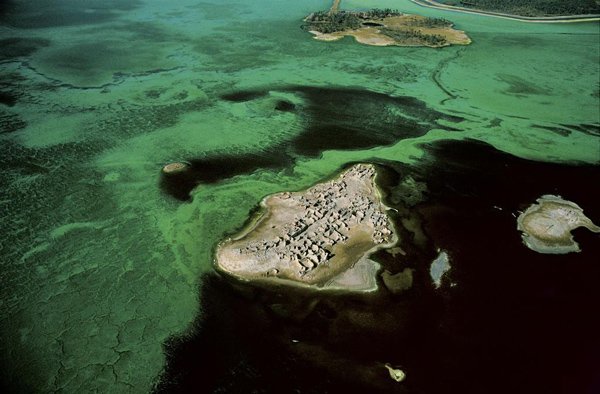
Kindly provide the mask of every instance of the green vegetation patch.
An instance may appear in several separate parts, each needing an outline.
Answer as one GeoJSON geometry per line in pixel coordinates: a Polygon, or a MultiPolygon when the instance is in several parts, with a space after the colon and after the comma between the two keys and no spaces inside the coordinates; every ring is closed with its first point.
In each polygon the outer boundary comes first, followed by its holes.
{"type": "Polygon", "coordinates": [[[433,28],[437,28],[452,27],[454,23],[444,18],[440,18],[426,17],[426,18],[413,21],[410,25],[417,27],[433,28]]]}
{"type": "Polygon", "coordinates": [[[357,29],[363,26],[364,21],[375,19],[382,19],[388,17],[399,16],[403,15],[397,10],[388,9],[372,9],[368,11],[361,12],[341,11],[337,12],[325,11],[319,11],[312,13],[305,18],[305,25],[302,27],[306,30],[312,30],[324,33],[331,33],[341,31],[357,29]]]}
{"type": "Polygon", "coordinates": [[[384,28],[380,31],[387,36],[401,42],[409,42],[413,41],[417,43],[425,43],[432,46],[442,46],[447,44],[447,40],[443,36],[435,34],[426,34],[414,29],[399,30],[387,29],[384,28]]]}

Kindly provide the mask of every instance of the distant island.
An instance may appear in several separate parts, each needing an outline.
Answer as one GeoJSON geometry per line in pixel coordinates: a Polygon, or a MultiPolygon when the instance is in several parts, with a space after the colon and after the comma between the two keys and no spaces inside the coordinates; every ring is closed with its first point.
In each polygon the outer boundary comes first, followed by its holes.
{"type": "Polygon", "coordinates": [[[339,10],[339,0],[335,0],[330,10],[313,12],[304,19],[304,29],[315,35],[315,39],[326,41],[335,41],[347,36],[352,36],[360,43],[377,46],[424,46],[436,48],[457,44],[462,45],[467,45],[471,43],[470,38],[462,31],[453,29],[453,23],[443,18],[433,18],[416,15],[403,14],[397,10],[387,9],[372,9],[368,11],[351,11],[339,10]]]}
{"type": "Polygon", "coordinates": [[[377,289],[376,273],[380,267],[378,263],[369,259],[369,255],[378,249],[392,247],[397,240],[392,224],[381,201],[378,189],[375,183],[375,168],[368,164],[358,164],[345,171],[336,179],[318,184],[303,192],[284,192],[266,197],[261,204],[263,209],[259,217],[238,235],[220,244],[216,253],[216,266],[220,271],[241,279],[276,284],[286,284],[317,289],[330,289],[352,291],[372,291],[377,289]]]}

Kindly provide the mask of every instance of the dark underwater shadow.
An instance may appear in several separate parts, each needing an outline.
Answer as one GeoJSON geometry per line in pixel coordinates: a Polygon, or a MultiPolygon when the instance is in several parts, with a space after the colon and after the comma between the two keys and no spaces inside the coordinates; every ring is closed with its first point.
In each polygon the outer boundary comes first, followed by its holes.
{"type": "Polygon", "coordinates": [[[367,295],[309,293],[291,289],[256,287],[209,273],[202,278],[199,293],[200,313],[188,335],[174,337],[165,343],[166,365],[155,392],[284,393],[392,392],[403,393],[557,393],[592,392],[598,383],[596,357],[600,349],[597,333],[596,304],[600,296],[597,280],[600,275],[598,235],[582,229],[574,232],[583,252],[565,255],[544,255],[532,251],[523,245],[516,227],[516,215],[543,194],[553,193],[580,204],[590,219],[600,223],[600,188],[591,180],[600,179],[600,166],[555,164],[523,160],[476,141],[444,141],[426,146],[428,155],[414,167],[392,162],[380,163],[380,182],[386,202],[398,210],[393,218],[401,234],[400,246],[406,255],[380,252],[374,258],[393,274],[409,266],[415,271],[412,289],[395,295],[381,285],[379,293],[367,295]],[[443,279],[441,288],[435,289],[429,277],[429,265],[440,249],[448,253],[452,268],[443,279]],[[384,363],[403,369],[407,375],[406,381],[397,384],[388,376],[384,363]],[[416,193],[413,182],[421,184],[416,193]]]}
{"type": "Polygon", "coordinates": [[[591,392],[597,372],[593,359],[600,349],[600,344],[592,327],[596,326],[593,300],[600,299],[600,292],[596,283],[600,268],[596,261],[600,251],[600,236],[584,229],[573,231],[583,252],[564,255],[539,254],[525,247],[516,228],[516,217],[543,194],[555,194],[580,205],[587,216],[596,223],[600,222],[600,185],[592,180],[600,178],[600,166],[545,163],[521,159],[499,151],[484,143],[472,141],[441,141],[428,146],[426,159],[413,169],[413,177],[427,183],[427,200],[414,207],[422,218],[425,232],[438,248],[448,251],[452,265],[450,276],[456,286],[443,292],[445,310],[439,321],[445,345],[439,352],[451,362],[462,367],[454,376],[455,382],[447,387],[459,387],[462,392],[533,392],[558,393],[591,392]],[[468,382],[469,388],[460,386],[468,382]]]}
{"type": "Polygon", "coordinates": [[[180,200],[188,200],[192,189],[202,183],[212,183],[238,175],[248,174],[259,169],[280,169],[289,168],[296,159],[304,157],[319,157],[324,150],[355,150],[395,144],[402,139],[421,136],[434,128],[455,131],[458,130],[439,123],[439,119],[452,123],[459,123],[462,118],[445,114],[429,108],[424,102],[412,97],[402,96],[396,97],[359,88],[292,86],[228,92],[220,97],[224,101],[240,103],[264,98],[272,92],[292,93],[301,100],[303,104],[296,104],[281,99],[273,101],[273,111],[296,113],[302,121],[303,127],[298,134],[273,146],[252,154],[232,155],[216,155],[183,159],[191,164],[187,171],[162,176],[160,183],[164,192],[180,200]]]}
{"type": "Polygon", "coordinates": [[[105,23],[119,18],[122,11],[131,11],[141,6],[142,2],[138,0],[121,1],[117,0],[88,0],[84,1],[74,0],[47,0],[25,1],[3,0],[0,3],[0,24],[23,29],[35,29],[65,26],[77,26],[89,24],[105,23]]]}
{"type": "MultiPolygon", "coordinates": [[[[270,393],[405,392],[406,386],[402,387],[390,379],[384,364],[388,362],[397,366],[401,356],[388,353],[391,348],[402,349],[402,355],[416,354],[424,349],[419,343],[404,341],[422,334],[431,325],[425,323],[424,314],[415,314],[415,308],[423,306],[428,297],[412,298],[412,304],[402,299],[391,303],[389,297],[322,294],[249,287],[240,288],[214,273],[203,276],[200,289],[201,313],[188,335],[170,339],[165,345],[168,363],[154,392],[159,393],[183,392],[270,393]]],[[[417,374],[413,374],[413,381],[417,381],[417,374]]]]}

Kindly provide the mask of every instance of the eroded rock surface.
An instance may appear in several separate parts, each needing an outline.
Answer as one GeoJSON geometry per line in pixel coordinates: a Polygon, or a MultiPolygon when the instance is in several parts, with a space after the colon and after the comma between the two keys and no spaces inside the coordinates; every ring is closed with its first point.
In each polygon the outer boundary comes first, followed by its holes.
{"type": "Polygon", "coordinates": [[[264,213],[255,224],[232,239],[226,241],[219,246],[216,256],[217,268],[242,279],[273,280],[321,288],[331,288],[360,291],[376,289],[375,273],[379,265],[367,258],[368,254],[379,248],[392,246],[396,240],[392,225],[386,213],[386,208],[381,202],[374,180],[376,172],[372,165],[358,164],[343,172],[337,179],[318,184],[303,192],[293,193],[285,192],[266,197],[262,202],[264,213]]]}
{"type": "Polygon", "coordinates": [[[527,247],[539,253],[556,254],[562,254],[581,251],[579,246],[573,238],[571,231],[579,227],[584,227],[594,232],[600,232],[600,227],[596,226],[592,221],[583,214],[583,209],[571,201],[564,200],[559,196],[545,195],[537,199],[537,203],[532,205],[517,218],[518,230],[522,231],[523,241],[527,247]]]}

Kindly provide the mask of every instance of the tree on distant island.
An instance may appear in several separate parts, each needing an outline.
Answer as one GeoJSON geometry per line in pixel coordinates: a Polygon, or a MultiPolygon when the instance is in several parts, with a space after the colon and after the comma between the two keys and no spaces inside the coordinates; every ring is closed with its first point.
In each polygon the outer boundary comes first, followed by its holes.
{"type": "Polygon", "coordinates": [[[454,24],[450,21],[444,18],[440,18],[426,17],[426,18],[412,22],[412,25],[415,26],[431,28],[450,27],[454,24]]]}
{"type": "Polygon", "coordinates": [[[318,31],[322,33],[330,33],[361,28],[365,20],[376,19],[382,19],[395,16],[400,16],[403,14],[397,10],[387,9],[372,9],[368,11],[340,11],[336,12],[322,11],[313,12],[305,18],[306,25],[302,25],[304,29],[318,31]]]}
{"type": "Polygon", "coordinates": [[[382,29],[382,33],[396,40],[401,41],[409,41],[414,40],[426,43],[427,45],[436,46],[442,46],[447,44],[447,40],[443,36],[435,34],[425,34],[419,31],[414,29],[400,30],[382,29]]]}
{"type": "Polygon", "coordinates": [[[362,22],[358,15],[352,12],[342,11],[331,13],[327,11],[318,11],[309,15],[304,21],[308,23],[302,27],[308,30],[315,30],[324,33],[330,33],[352,29],[356,29],[362,26],[362,22]]]}
{"type": "Polygon", "coordinates": [[[377,9],[375,8],[368,11],[361,13],[360,13],[362,18],[365,19],[381,19],[389,17],[397,16],[401,16],[402,14],[399,10],[395,9],[385,8],[387,9],[377,9]]]}

